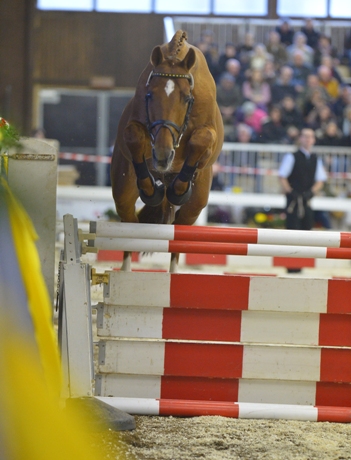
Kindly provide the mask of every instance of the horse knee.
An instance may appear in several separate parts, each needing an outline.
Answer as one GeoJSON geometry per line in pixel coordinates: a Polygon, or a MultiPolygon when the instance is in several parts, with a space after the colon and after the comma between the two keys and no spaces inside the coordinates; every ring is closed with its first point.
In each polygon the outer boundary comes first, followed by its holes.
{"type": "Polygon", "coordinates": [[[144,128],[140,124],[135,122],[130,122],[126,127],[123,134],[125,142],[128,148],[132,155],[133,160],[139,162],[143,161],[145,151],[144,146],[146,141],[146,137],[144,128]]]}
{"type": "Polygon", "coordinates": [[[203,128],[195,131],[189,140],[190,158],[193,158],[193,162],[196,161],[198,162],[198,168],[201,169],[206,165],[212,154],[212,150],[216,140],[216,134],[214,130],[209,128],[203,128]]]}

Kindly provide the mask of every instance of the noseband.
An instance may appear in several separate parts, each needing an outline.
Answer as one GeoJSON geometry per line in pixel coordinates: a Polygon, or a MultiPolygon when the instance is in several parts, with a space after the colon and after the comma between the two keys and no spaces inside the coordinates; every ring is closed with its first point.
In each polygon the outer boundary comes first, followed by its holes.
{"type": "Polygon", "coordinates": [[[147,93],[145,97],[146,113],[146,124],[149,135],[150,135],[152,147],[154,147],[156,137],[161,128],[163,127],[167,128],[170,132],[172,136],[174,149],[178,148],[182,137],[187,128],[192,107],[194,102],[194,98],[192,95],[192,91],[194,87],[194,77],[190,74],[182,74],[160,73],[151,71],[146,84],[146,88],[149,85],[151,78],[155,77],[176,78],[184,78],[188,80],[190,84],[190,96],[188,102],[187,110],[184,119],[183,123],[180,127],[175,123],[169,120],[158,120],[152,123],[151,124],[149,113],[149,101],[151,97],[151,93],[147,93]],[[152,131],[156,126],[160,126],[154,136],[152,131]],[[176,136],[171,128],[173,128],[178,134],[178,138],[176,136]]]}

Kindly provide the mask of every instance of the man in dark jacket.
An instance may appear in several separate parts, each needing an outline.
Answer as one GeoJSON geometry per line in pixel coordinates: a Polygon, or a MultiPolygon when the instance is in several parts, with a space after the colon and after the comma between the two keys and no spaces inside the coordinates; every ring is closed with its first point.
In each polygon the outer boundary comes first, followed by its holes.
{"type": "Polygon", "coordinates": [[[327,176],[321,158],[317,158],[316,154],[310,152],[315,142],[315,135],[313,129],[303,128],[299,139],[300,149],[294,153],[289,153],[285,155],[279,169],[279,179],[287,199],[287,212],[286,227],[289,229],[295,229],[310,230],[313,225],[313,212],[310,206],[310,201],[314,195],[318,193],[322,188],[327,176]]]}
{"type": "MultiPolygon", "coordinates": [[[[299,140],[299,150],[293,153],[289,153],[284,156],[279,171],[279,178],[283,191],[286,195],[287,199],[286,208],[286,228],[297,230],[310,230],[313,225],[313,211],[310,205],[311,198],[318,193],[322,188],[327,176],[321,158],[317,158],[316,154],[310,152],[315,142],[315,135],[313,130],[305,127],[301,132],[299,140]]],[[[288,273],[296,273],[301,271],[301,269],[293,268],[289,268],[288,273]]]]}

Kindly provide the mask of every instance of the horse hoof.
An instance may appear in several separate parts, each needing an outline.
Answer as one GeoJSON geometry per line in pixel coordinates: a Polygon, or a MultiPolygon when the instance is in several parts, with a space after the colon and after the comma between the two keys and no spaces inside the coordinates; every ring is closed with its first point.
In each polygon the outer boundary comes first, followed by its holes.
{"type": "Polygon", "coordinates": [[[176,206],[180,206],[184,204],[189,200],[192,193],[192,187],[191,182],[190,180],[187,191],[183,194],[181,195],[177,195],[174,190],[174,183],[173,183],[168,187],[166,192],[166,196],[168,200],[171,204],[176,206]]]}
{"type": "MultiPolygon", "coordinates": [[[[165,187],[163,183],[159,180],[153,180],[154,189],[154,193],[150,196],[146,195],[141,188],[140,190],[139,188],[139,193],[140,197],[144,204],[154,207],[160,205],[162,202],[164,198],[165,192],[165,187]]],[[[149,176],[153,179],[151,175],[149,176]]]]}

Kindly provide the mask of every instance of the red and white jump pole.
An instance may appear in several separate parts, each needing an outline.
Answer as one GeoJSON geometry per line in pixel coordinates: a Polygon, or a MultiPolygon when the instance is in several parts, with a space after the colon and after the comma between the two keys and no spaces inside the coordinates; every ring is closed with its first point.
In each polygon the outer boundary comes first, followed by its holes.
{"type": "Polygon", "coordinates": [[[242,419],[276,419],[321,422],[325,421],[339,423],[349,423],[351,420],[351,408],[347,407],[319,406],[276,404],[252,403],[243,403],[220,401],[200,401],[182,400],[135,398],[106,397],[97,397],[97,398],[110,405],[131,414],[141,415],[186,416],[193,416],[218,415],[226,417],[242,419]]]}
{"type": "Polygon", "coordinates": [[[287,230],[285,229],[259,229],[249,228],[197,226],[123,223],[115,222],[98,221],[90,223],[90,232],[96,235],[97,238],[101,237],[106,238],[120,238],[143,239],[177,241],[194,241],[226,243],[267,244],[278,245],[317,246],[335,248],[351,248],[351,232],[287,230]]]}
{"type": "MultiPolygon", "coordinates": [[[[83,239],[89,239],[88,246],[105,251],[120,251],[125,253],[174,253],[231,256],[259,256],[277,258],[284,260],[295,259],[338,259],[351,260],[351,232],[289,230],[283,229],[263,229],[228,227],[169,225],[133,223],[123,223],[99,221],[90,223],[90,234],[83,239]]],[[[122,270],[130,270],[130,256],[123,261],[122,270]]],[[[172,258],[170,269],[171,273],[176,271],[176,266],[172,258]]]]}
{"type": "Polygon", "coordinates": [[[275,244],[258,244],[230,243],[206,241],[187,241],[179,240],[151,239],[108,237],[96,237],[92,242],[92,246],[100,250],[111,250],[131,252],[143,252],[150,253],[154,252],[165,253],[187,253],[210,254],[240,255],[247,256],[271,256],[275,257],[306,258],[343,259],[351,259],[351,248],[330,247],[308,246],[281,245],[275,244]]]}

